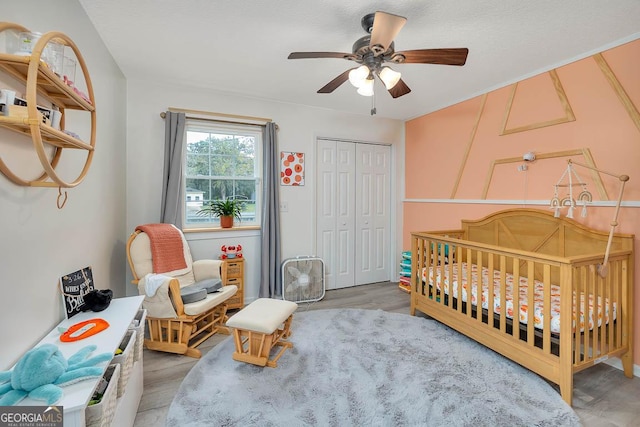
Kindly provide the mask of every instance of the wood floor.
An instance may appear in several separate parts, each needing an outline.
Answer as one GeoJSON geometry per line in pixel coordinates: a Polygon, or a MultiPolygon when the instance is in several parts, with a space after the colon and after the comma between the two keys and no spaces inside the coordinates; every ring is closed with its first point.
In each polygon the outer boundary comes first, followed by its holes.
{"type": "MultiPolygon", "coordinates": [[[[640,426],[640,378],[627,379],[620,370],[603,363],[574,375],[574,409],[586,427],[613,426],[640,426]]],[[[198,360],[187,357],[151,351],[144,349],[144,391],[135,421],[135,426],[140,427],[163,426],[169,406],[184,377],[198,360]]],[[[381,283],[337,290],[327,291],[324,300],[314,303],[302,303],[297,311],[333,308],[349,308],[378,309],[405,314],[409,313],[409,295],[399,289],[395,283],[381,283]]],[[[204,354],[228,336],[222,335],[215,335],[199,347],[204,354]]]]}

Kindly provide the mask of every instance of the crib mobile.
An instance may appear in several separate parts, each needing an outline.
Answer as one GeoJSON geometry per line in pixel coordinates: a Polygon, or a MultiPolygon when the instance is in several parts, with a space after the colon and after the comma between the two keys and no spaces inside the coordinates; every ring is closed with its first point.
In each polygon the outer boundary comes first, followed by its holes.
{"type": "Polygon", "coordinates": [[[554,196],[551,200],[551,208],[554,209],[554,217],[560,217],[560,211],[561,207],[568,207],[567,213],[566,217],[574,219],[573,212],[577,205],[577,201],[582,204],[581,217],[587,217],[587,203],[592,201],[592,195],[587,189],[586,183],[582,180],[573,167],[573,163],[569,159],[567,167],[558,181],[555,185],[554,196]],[[568,192],[561,200],[559,197],[559,187],[568,187],[568,192]],[[573,191],[573,186],[580,186],[582,190],[578,195],[577,200],[574,198],[573,191]],[[575,176],[577,183],[572,182],[575,176]],[[564,178],[568,179],[566,183],[563,183],[564,178]]]}
{"type": "Polygon", "coordinates": [[[589,165],[576,162],[569,159],[567,167],[558,181],[555,185],[554,196],[550,202],[551,209],[554,209],[554,217],[560,217],[561,208],[568,207],[567,214],[567,218],[573,218],[573,212],[579,202],[582,206],[581,217],[587,217],[587,203],[592,201],[592,195],[587,189],[587,185],[579,176],[573,167],[574,164],[602,173],[618,178],[621,183],[619,194],[615,207],[614,215],[612,221],[603,263],[599,266],[598,272],[602,278],[606,277],[608,270],[607,265],[613,236],[615,228],[618,224],[617,220],[622,200],[625,184],[629,179],[629,175],[618,175],[608,172],[602,170],[589,165]],[[559,188],[563,187],[569,188],[567,193],[561,200],[559,197],[559,188]],[[575,199],[573,193],[573,186],[579,186],[582,190],[575,199]],[[574,177],[577,182],[573,182],[574,177]],[[566,183],[562,182],[566,179],[566,183]]]}

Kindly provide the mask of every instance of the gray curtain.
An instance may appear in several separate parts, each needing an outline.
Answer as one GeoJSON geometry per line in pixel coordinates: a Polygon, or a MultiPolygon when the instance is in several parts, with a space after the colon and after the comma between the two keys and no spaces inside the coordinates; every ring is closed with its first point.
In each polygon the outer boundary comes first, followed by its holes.
{"type": "Polygon", "coordinates": [[[185,126],[185,113],[175,113],[167,111],[165,118],[165,136],[164,159],[162,189],[161,214],[160,222],[165,223],[170,223],[181,229],[183,226],[183,221],[184,191],[182,183],[183,155],[184,136],[185,126]]]}
{"type": "Polygon", "coordinates": [[[261,227],[262,234],[261,243],[261,279],[259,293],[259,297],[280,297],[282,293],[282,284],[280,275],[281,259],[281,248],[279,202],[279,159],[276,134],[276,123],[270,122],[265,126],[263,146],[263,177],[264,181],[263,190],[262,222],[261,227]]]}

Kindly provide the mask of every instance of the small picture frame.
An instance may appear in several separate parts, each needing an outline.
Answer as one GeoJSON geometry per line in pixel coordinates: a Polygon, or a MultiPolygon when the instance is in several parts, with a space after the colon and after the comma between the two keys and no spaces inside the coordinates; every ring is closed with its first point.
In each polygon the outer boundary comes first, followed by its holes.
{"type": "Polygon", "coordinates": [[[286,186],[304,186],[304,153],[296,152],[287,152],[283,151],[280,155],[281,159],[281,185],[286,186]]]}
{"type": "Polygon", "coordinates": [[[84,303],[83,297],[89,292],[94,289],[94,283],[92,275],[92,268],[89,266],[79,270],[65,275],[60,278],[60,288],[62,295],[66,318],[68,319],[81,312],[80,308],[84,303]]]}

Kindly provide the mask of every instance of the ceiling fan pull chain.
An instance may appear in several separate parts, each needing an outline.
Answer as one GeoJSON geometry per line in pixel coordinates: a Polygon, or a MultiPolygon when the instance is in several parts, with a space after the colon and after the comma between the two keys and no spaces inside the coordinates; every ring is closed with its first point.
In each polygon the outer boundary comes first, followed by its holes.
{"type": "Polygon", "coordinates": [[[376,95],[375,94],[375,89],[371,98],[372,106],[370,113],[372,116],[376,114],[377,110],[376,112],[375,103],[375,99],[376,95]]]}

